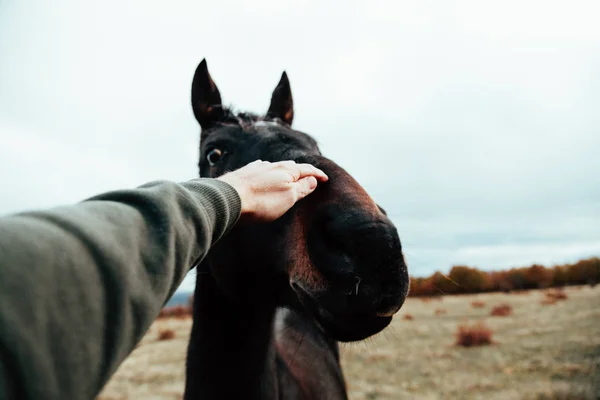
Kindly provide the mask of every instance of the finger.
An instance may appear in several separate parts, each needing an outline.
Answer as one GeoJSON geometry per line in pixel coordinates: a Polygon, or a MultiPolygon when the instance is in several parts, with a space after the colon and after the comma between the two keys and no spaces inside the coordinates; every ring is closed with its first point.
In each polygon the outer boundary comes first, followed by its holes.
{"type": "Polygon", "coordinates": [[[304,178],[308,176],[312,176],[323,183],[329,179],[327,175],[321,170],[317,168],[310,164],[297,164],[293,167],[298,170],[299,174],[298,179],[304,178]]]}
{"type": "Polygon", "coordinates": [[[296,191],[296,202],[302,199],[311,193],[316,189],[317,185],[317,179],[313,176],[309,176],[296,181],[294,184],[296,191]]]}

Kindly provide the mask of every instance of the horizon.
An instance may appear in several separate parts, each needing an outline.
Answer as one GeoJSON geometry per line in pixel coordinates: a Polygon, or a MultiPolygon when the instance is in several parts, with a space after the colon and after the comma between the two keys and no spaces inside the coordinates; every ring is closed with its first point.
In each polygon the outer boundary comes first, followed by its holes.
{"type": "MultiPolygon", "coordinates": [[[[196,66],[204,57],[226,104],[262,114],[284,69],[289,77],[295,104],[294,128],[313,135],[324,154],[346,169],[386,209],[399,230],[410,274],[423,277],[459,264],[492,271],[540,263],[548,267],[600,255],[600,134],[599,102],[600,28],[589,9],[592,2],[574,1],[567,7],[540,1],[483,6],[474,1],[428,4],[397,4],[381,7],[362,1],[341,8],[316,2],[277,4],[262,0],[249,5],[238,0],[215,4],[208,9],[192,2],[173,4],[167,9],[141,1],[129,7],[113,0],[93,5],[68,0],[55,5],[34,0],[35,7],[15,0],[2,2],[0,18],[0,53],[3,61],[0,76],[0,181],[4,189],[0,201],[0,215],[74,203],[104,191],[138,186],[157,179],[183,181],[196,177],[199,130],[189,103],[191,80],[196,66]]],[[[190,272],[178,292],[193,290],[195,271],[190,272]]]]}

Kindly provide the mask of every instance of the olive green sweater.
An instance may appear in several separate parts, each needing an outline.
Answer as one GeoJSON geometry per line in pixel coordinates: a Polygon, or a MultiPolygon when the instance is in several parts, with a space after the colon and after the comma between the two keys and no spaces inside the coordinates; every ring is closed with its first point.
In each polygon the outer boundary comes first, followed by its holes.
{"type": "Polygon", "coordinates": [[[39,212],[31,212],[0,218],[0,399],[93,399],[144,335],[164,304],[174,292],[190,269],[198,264],[212,245],[234,225],[240,216],[241,202],[236,190],[220,180],[199,179],[184,183],[154,182],[133,190],[116,191],[98,196],[75,205],[39,212]]]}

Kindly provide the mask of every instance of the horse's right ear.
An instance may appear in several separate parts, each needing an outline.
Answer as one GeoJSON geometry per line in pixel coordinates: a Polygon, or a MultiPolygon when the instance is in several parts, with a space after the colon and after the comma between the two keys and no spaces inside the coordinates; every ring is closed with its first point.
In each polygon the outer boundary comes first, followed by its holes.
{"type": "Polygon", "coordinates": [[[220,93],[216,85],[213,81],[208,71],[206,60],[204,58],[196,69],[192,83],[191,94],[191,98],[192,106],[195,117],[201,126],[203,130],[209,129],[213,124],[217,122],[222,118],[224,113],[220,93]]]}

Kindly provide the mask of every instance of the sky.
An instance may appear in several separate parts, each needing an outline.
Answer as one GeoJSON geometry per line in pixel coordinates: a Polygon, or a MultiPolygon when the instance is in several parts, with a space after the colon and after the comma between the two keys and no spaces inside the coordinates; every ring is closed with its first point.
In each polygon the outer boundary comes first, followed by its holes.
{"type": "MultiPolygon", "coordinates": [[[[325,155],[347,169],[389,213],[399,230],[410,273],[420,277],[461,263],[489,270],[541,263],[549,265],[600,255],[600,29],[600,3],[593,1],[421,1],[417,2],[365,0],[343,2],[240,0],[209,2],[104,1],[100,2],[64,1],[0,0],[0,215],[73,203],[104,191],[135,187],[158,178],[182,182],[197,176],[199,128],[190,109],[190,85],[196,65],[204,58],[225,102],[247,111],[266,112],[272,92],[284,69],[290,78],[295,104],[294,127],[314,136],[325,155]]],[[[193,276],[187,277],[180,290],[193,288],[193,276]]]]}

